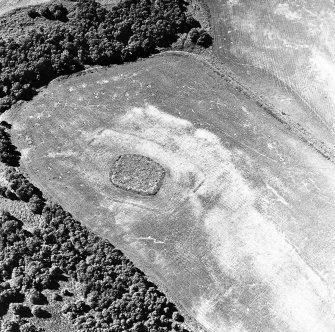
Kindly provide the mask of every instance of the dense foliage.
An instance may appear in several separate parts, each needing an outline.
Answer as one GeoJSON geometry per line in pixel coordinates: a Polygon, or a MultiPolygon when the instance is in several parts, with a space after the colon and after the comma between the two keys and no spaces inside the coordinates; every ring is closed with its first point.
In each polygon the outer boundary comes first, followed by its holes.
{"type": "MultiPolygon", "coordinates": [[[[59,295],[60,281],[75,280],[80,286],[80,293],[75,297],[85,299],[63,304],[62,311],[77,327],[79,331],[108,331],[115,332],[128,330],[139,331],[186,331],[182,326],[183,318],[174,306],[123,254],[108,242],[96,236],[78,223],[58,205],[46,204],[41,192],[26,179],[16,168],[8,167],[5,174],[8,183],[4,197],[9,197],[8,190],[17,199],[30,203],[33,198],[39,199],[40,208],[33,213],[42,213],[42,222],[30,232],[24,229],[24,223],[7,212],[0,213],[0,317],[10,310],[17,316],[23,318],[33,316],[37,318],[45,318],[52,317],[48,309],[48,298],[43,294],[43,290],[53,290],[53,301],[62,301],[64,297],[74,296],[69,290],[63,289],[59,295]],[[29,306],[23,304],[24,300],[29,306]]],[[[1,327],[3,331],[43,331],[24,319],[20,323],[4,321],[1,327]]]]}
{"type": "MultiPolygon", "coordinates": [[[[18,40],[0,38],[0,111],[6,111],[16,100],[28,100],[36,93],[36,89],[46,84],[59,75],[69,74],[83,69],[85,65],[105,65],[114,64],[135,60],[139,57],[145,57],[156,52],[158,47],[166,47],[176,40],[179,34],[187,32],[201,25],[186,12],[186,3],[182,0],[123,0],[109,11],[93,0],[80,0],[70,13],[62,6],[43,7],[40,13],[31,9],[28,14],[32,19],[41,16],[51,19],[65,20],[57,25],[50,26],[46,25],[38,30],[31,30],[24,36],[18,40]]],[[[197,38],[204,39],[204,32],[200,32],[201,36],[197,38]]],[[[205,40],[204,45],[209,42],[205,40]]]]}
{"type": "MultiPolygon", "coordinates": [[[[17,168],[11,166],[19,166],[20,154],[12,143],[8,130],[12,126],[3,120],[0,124],[0,161],[7,165],[5,176],[8,184],[0,187],[0,195],[11,200],[20,200],[27,203],[33,213],[40,215],[40,225],[29,225],[29,231],[24,227],[28,222],[16,218],[7,212],[0,212],[0,330],[7,332],[44,332],[27,319],[32,316],[43,319],[51,316],[48,307],[51,301],[63,304],[62,313],[76,326],[78,331],[117,332],[126,331],[143,332],[186,331],[182,326],[183,318],[172,303],[119,251],[108,242],[98,237],[82,226],[59,206],[46,202],[41,193],[17,168]],[[74,281],[78,286],[75,294],[63,286],[69,281],[74,281]],[[2,319],[7,312],[11,312],[18,321],[9,321],[2,319]],[[46,296],[46,290],[53,296],[46,296]],[[67,301],[71,296],[75,301],[67,301]]],[[[158,51],[160,47],[169,47],[183,33],[190,33],[192,43],[204,46],[210,45],[211,38],[192,17],[186,14],[186,3],[182,0],[123,0],[111,10],[107,10],[93,0],[81,0],[69,10],[58,4],[29,9],[27,13],[28,20],[45,20],[46,24],[34,29],[16,40],[0,36],[0,112],[6,111],[15,101],[31,99],[38,88],[46,84],[56,77],[81,70],[87,65],[102,65],[117,64],[147,56],[158,51]],[[55,23],[51,26],[47,24],[50,19],[55,23]]]]}
{"type": "Polygon", "coordinates": [[[21,154],[17,151],[16,147],[12,144],[10,134],[7,132],[5,127],[1,126],[0,127],[0,161],[4,163],[9,166],[19,166],[19,162],[21,154]]]}
{"type": "Polygon", "coordinates": [[[33,203],[38,207],[30,210],[35,213],[42,213],[42,221],[31,231],[24,229],[24,223],[7,212],[0,212],[0,318],[9,311],[21,319],[17,322],[9,322],[5,320],[0,324],[1,331],[35,331],[40,332],[44,331],[26,320],[31,316],[42,319],[51,317],[48,307],[49,301],[43,292],[46,290],[53,291],[52,301],[63,301],[64,297],[76,295],[77,301],[70,303],[65,301],[61,312],[68,317],[79,331],[105,331],[118,332],[129,330],[141,332],[186,331],[182,326],[183,318],[174,306],[125,256],[108,242],[95,235],[82,226],[58,205],[46,203],[41,192],[16,168],[7,166],[5,174],[8,185],[0,188],[3,196],[28,202],[30,207],[33,203]],[[59,295],[60,283],[70,279],[78,283],[81,294],[74,294],[63,288],[59,295]]]}
{"type": "Polygon", "coordinates": [[[0,196],[13,200],[21,200],[28,203],[29,207],[32,212],[36,214],[40,214],[45,204],[45,201],[40,190],[30,183],[30,181],[14,167],[7,167],[5,173],[5,177],[9,185],[4,186],[0,186],[0,196]]]}
{"type": "Polygon", "coordinates": [[[33,19],[34,19],[41,16],[45,17],[46,19],[64,21],[64,22],[68,20],[67,16],[68,12],[67,8],[65,7],[61,4],[55,4],[51,6],[42,6],[39,12],[38,10],[37,12],[36,8],[32,8],[28,10],[28,16],[33,19]]]}
{"type": "Polygon", "coordinates": [[[197,44],[204,47],[209,47],[212,43],[212,38],[206,31],[206,30],[199,28],[192,28],[189,32],[190,40],[195,44],[197,44]]]}
{"type": "MultiPolygon", "coordinates": [[[[35,317],[47,317],[48,313],[47,306],[48,301],[42,292],[47,289],[57,292],[60,280],[71,278],[81,284],[80,296],[84,299],[63,306],[62,312],[77,325],[79,331],[123,331],[131,329],[135,331],[185,331],[180,324],[183,320],[174,306],[125,256],[108,242],[94,235],[76,221],[58,205],[46,205],[43,211],[43,221],[32,231],[28,231],[23,228],[23,222],[4,211],[0,216],[0,307],[2,316],[8,309],[10,303],[21,303],[26,299],[31,306],[18,305],[14,306],[17,315],[24,317],[32,313],[35,317]]],[[[63,295],[74,295],[66,290],[63,295]]],[[[56,298],[61,301],[62,297],[56,294],[56,298]]]]}

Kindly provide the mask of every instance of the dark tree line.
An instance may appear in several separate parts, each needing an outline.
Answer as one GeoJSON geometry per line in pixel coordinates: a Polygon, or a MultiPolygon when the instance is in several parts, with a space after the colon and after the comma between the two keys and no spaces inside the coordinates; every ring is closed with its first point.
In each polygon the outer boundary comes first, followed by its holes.
{"type": "Polygon", "coordinates": [[[31,231],[24,230],[24,223],[7,212],[0,212],[0,318],[10,310],[21,320],[14,322],[2,321],[0,331],[44,332],[26,319],[32,316],[43,319],[51,317],[48,307],[48,298],[42,293],[46,290],[53,291],[53,301],[62,301],[66,297],[75,295],[65,288],[59,293],[61,281],[74,280],[80,283],[81,288],[77,298],[84,298],[71,304],[65,302],[61,311],[76,326],[78,331],[99,331],[118,332],[129,330],[140,332],[153,332],[174,331],[187,332],[182,326],[183,318],[178,312],[176,308],[154,284],[148,281],[142,271],[136,268],[123,254],[107,241],[99,238],[76,221],[58,205],[45,202],[40,191],[34,186],[15,167],[8,167],[5,174],[8,185],[4,196],[8,197],[10,191],[15,198],[30,203],[35,197],[40,201],[39,212],[43,218],[39,225],[31,231]],[[25,300],[29,305],[24,305],[25,300]]]}
{"type": "Polygon", "coordinates": [[[6,198],[13,200],[21,200],[28,203],[31,211],[36,214],[40,214],[42,211],[45,204],[45,199],[44,199],[41,191],[37,188],[22,174],[14,167],[8,167],[5,173],[5,177],[8,183],[8,186],[0,186],[0,195],[6,198]]]}
{"type": "MultiPolygon", "coordinates": [[[[172,303],[168,301],[164,294],[158,291],[157,287],[146,279],[145,275],[130,262],[120,251],[116,249],[107,241],[101,239],[89,231],[73,218],[58,205],[49,204],[44,207],[43,214],[43,221],[32,231],[28,231],[23,228],[23,222],[15,218],[7,212],[1,212],[0,220],[0,315],[5,315],[11,303],[18,303],[12,308],[20,317],[28,317],[32,315],[39,317],[45,317],[50,314],[47,309],[48,299],[43,295],[44,290],[49,289],[55,292],[59,289],[59,281],[71,278],[81,283],[81,290],[79,296],[85,299],[69,304],[65,303],[61,311],[77,326],[79,331],[104,331],[119,332],[129,330],[141,332],[186,331],[182,326],[183,318],[172,303]],[[24,299],[28,300],[29,306],[22,305],[24,299]]],[[[62,301],[62,297],[74,295],[66,290],[61,295],[56,293],[54,298],[58,301],[62,301]]]]}
{"type": "Polygon", "coordinates": [[[2,126],[0,126],[0,161],[4,163],[9,166],[19,166],[19,163],[21,154],[12,143],[11,140],[10,134],[6,131],[6,127],[2,126]]]}
{"type": "Polygon", "coordinates": [[[40,10],[36,10],[36,8],[32,8],[28,10],[28,16],[33,19],[34,19],[41,16],[47,18],[45,19],[53,20],[57,20],[65,22],[68,20],[67,15],[68,15],[68,11],[66,7],[65,7],[61,4],[54,4],[50,6],[42,6],[40,10]]]}
{"type": "MultiPolygon", "coordinates": [[[[9,185],[0,188],[0,194],[6,198],[21,200],[28,203],[34,213],[42,214],[42,222],[31,231],[25,230],[22,221],[5,212],[0,213],[0,331],[42,332],[43,331],[24,319],[31,316],[42,318],[50,316],[45,290],[53,291],[53,301],[62,301],[73,294],[68,290],[60,290],[60,281],[71,279],[81,283],[80,300],[70,304],[65,301],[61,312],[68,317],[80,331],[103,331],[118,332],[131,330],[137,332],[187,331],[182,327],[183,318],[172,303],[119,251],[108,242],[98,237],[81,225],[59,206],[45,202],[41,192],[34,186],[16,168],[8,167],[5,175],[9,185]],[[20,323],[3,321],[2,318],[9,309],[21,318],[20,323]]],[[[204,46],[209,44],[211,40],[192,17],[186,14],[186,3],[182,0],[124,0],[111,10],[105,9],[93,0],[80,0],[69,14],[65,7],[53,5],[27,12],[31,19],[43,18],[56,21],[52,28],[47,24],[42,28],[32,30],[18,40],[0,38],[0,113],[19,100],[28,100],[35,94],[37,89],[56,77],[82,70],[87,65],[102,65],[117,64],[147,56],[158,51],[159,47],[168,47],[177,39],[179,34],[193,32],[190,36],[193,42],[204,46]]],[[[8,131],[10,125],[5,122],[0,122],[0,160],[9,166],[19,166],[20,154],[12,143],[8,131]]]]}
{"type": "MultiPolygon", "coordinates": [[[[18,100],[28,100],[36,93],[36,89],[46,84],[56,77],[68,74],[82,70],[85,65],[103,65],[118,64],[128,61],[133,61],[140,57],[145,57],[158,51],[158,47],[168,47],[178,38],[179,33],[187,33],[193,28],[197,29],[201,26],[194,18],[186,13],[186,3],[182,0],[123,0],[109,11],[93,0],[80,0],[69,14],[64,6],[45,7],[39,12],[30,10],[28,14],[31,18],[41,15],[50,19],[63,15],[65,21],[51,27],[46,24],[43,28],[28,31],[27,35],[18,40],[0,38],[0,111],[3,112],[18,100]]],[[[209,36],[203,31],[198,31],[199,37],[192,40],[197,40],[199,44],[207,45],[209,36]]]]}
{"type": "Polygon", "coordinates": [[[200,28],[202,27],[193,27],[189,32],[190,39],[192,43],[197,44],[204,47],[209,47],[212,43],[212,37],[203,29],[200,28]]]}

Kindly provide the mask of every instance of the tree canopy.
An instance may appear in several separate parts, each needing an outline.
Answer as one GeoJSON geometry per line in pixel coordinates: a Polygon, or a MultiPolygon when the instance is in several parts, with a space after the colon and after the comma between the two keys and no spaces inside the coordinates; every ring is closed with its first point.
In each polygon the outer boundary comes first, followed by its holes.
{"type": "MultiPolygon", "coordinates": [[[[26,14],[33,18],[42,16],[50,20],[61,20],[58,24],[50,26],[46,24],[38,29],[30,29],[27,34],[16,40],[9,38],[5,39],[0,37],[0,111],[6,111],[16,100],[28,100],[36,93],[36,89],[48,83],[57,76],[69,74],[82,70],[87,65],[103,65],[118,64],[128,61],[133,61],[140,57],[145,57],[156,52],[162,47],[168,47],[177,39],[179,34],[188,32],[193,28],[197,28],[201,25],[187,13],[186,3],[182,0],[123,0],[109,11],[94,0],[80,0],[69,13],[65,7],[61,5],[43,6],[39,13],[31,9],[26,14]]],[[[207,45],[209,40],[207,35],[200,31],[199,44],[207,45]]]]}

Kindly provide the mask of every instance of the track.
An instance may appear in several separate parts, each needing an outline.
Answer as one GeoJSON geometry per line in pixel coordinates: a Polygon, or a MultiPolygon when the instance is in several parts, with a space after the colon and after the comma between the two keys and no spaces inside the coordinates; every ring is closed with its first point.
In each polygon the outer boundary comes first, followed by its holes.
{"type": "Polygon", "coordinates": [[[215,38],[214,49],[215,53],[227,67],[240,77],[259,94],[263,95],[278,109],[284,112],[299,128],[293,128],[300,132],[306,130],[303,136],[311,134],[316,139],[314,143],[323,142],[333,150],[335,133],[334,128],[334,85],[332,80],[335,60],[335,46],[331,39],[335,30],[335,26],[333,22],[334,4],[327,0],[316,3],[312,1],[297,1],[286,2],[274,0],[262,3],[256,3],[248,0],[234,1],[215,0],[217,1],[203,1],[210,14],[212,30],[215,38]]]}
{"type": "Polygon", "coordinates": [[[304,142],[312,147],[325,158],[334,163],[335,161],[335,149],[331,146],[320,140],[300,124],[292,120],[290,116],[269,102],[266,97],[258,93],[245,83],[242,78],[239,77],[231,71],[222,63],[218,62],[215,58],[202,56],[192,53],[180,51],[168,51],[154,56],[165,56],[174,55],[188,57],[194,57],[206,65],[211,70],[218,74],[223,80],[229,84],[236,90],[252,100],[254,102],[261,108],[280,122],[289,130],[300,138],[304,142]]]}
{"type": "Polygon", "coordinates": [[[331,265],[335,249],[335,234],[333,223],[335,212],[334,164],[306,144],[269,113],[203,62],[192,56],[178,56],[170,54],[112,68],[92,70],[88,73],[54,81],[31,102],[12,110],[4,116],[13,126],[14,141],[23,153],[23,165],[36,185],[53,197],[85,224],[120,248],[192,317],[209,331],[302,331],[333,331],[335,327],[334,310],[335,266],[331,265]],[[166,181],[157,195],[152,198],[139,197],[111,186],[108,177],[110,164],[118,154],[135,153],[145,155],[158,162],[167,170],[166,181]]]}

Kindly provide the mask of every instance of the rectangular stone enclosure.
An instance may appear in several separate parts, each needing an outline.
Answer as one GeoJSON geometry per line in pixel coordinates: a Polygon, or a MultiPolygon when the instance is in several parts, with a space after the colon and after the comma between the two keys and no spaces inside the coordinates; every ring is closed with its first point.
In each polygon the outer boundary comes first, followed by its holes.
{"type": "Polygon", "coordinates": [[[118,157],[111,168],[110,173],[110,181],[116,186],[122,189],[135,193],[143,195],[155,195],[161,187],[165,174],[165,170],[160,164],[145,156],[134,154],[125,154],[118,157]]]}

